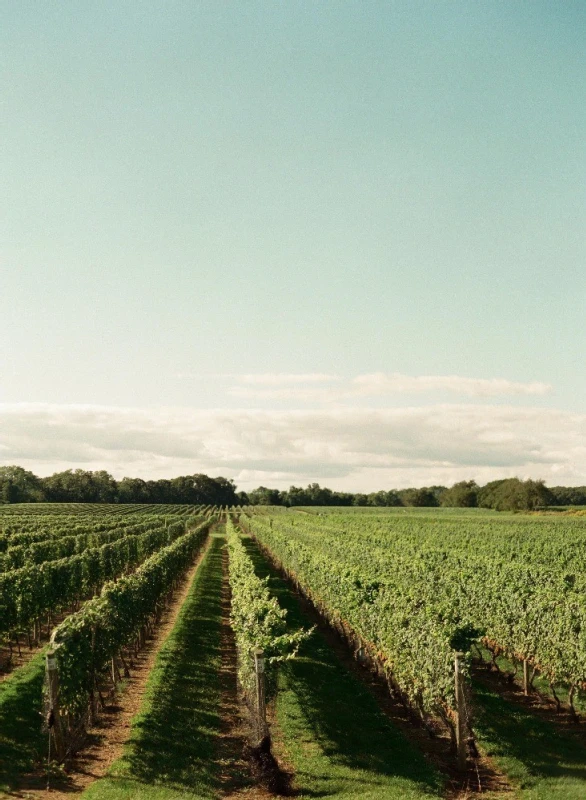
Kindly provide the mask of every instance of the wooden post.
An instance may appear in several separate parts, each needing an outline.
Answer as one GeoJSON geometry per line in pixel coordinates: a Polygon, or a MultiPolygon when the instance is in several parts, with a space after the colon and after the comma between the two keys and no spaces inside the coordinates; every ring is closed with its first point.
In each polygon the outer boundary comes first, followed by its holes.
{"type": "Polygon", "coordinates": [[[459,771],[465,771],[467,767],[465,708],[465,703],[463,679],[461,659],[464,653],[455,653],[454,667],[455,683],[456,719],[457,766],[459,771]]]}
{"type": "Polygon", "coordinates": [[[255,648],[253,652],[254,659],[256,686],[257,736],[259,745],[268,734],[268,729],[266,721],[265,675],[264,651],[260,648],[255,648]]]}
{"type": "Polygon", "coordinates": [[[54,745],[55,753],[58,760],[62,761],[65,755],[66,750],[61,717],[59,707],[59,677],[57,660],[55,654],[55,650],[47,652],[46,661],[47,691],[48,693],[48,709],[47,722],[54,745]]]}
{"type": "Polygon", "coordinates": [[[523,681],[524,695],[527,696],[529,695],[529,663],[525,658],[523,661],[523,681]]]}

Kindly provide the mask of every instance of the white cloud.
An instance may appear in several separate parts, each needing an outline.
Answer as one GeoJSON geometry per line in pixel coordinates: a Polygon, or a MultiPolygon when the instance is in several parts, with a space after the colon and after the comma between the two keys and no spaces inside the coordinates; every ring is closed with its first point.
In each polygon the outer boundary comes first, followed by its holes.
{"type": "Polygon", "coordinates": [[[398,393],[447,392],[474,397],[482,397],[500,395],[545,395],[553,388],[548,384],[537,382],[522,383],[503,379],[485,379],[469,378],[455,375],[443,376],[410,376],[397,373],[387,374],[381,372],[357,376],[352,382],[360,394],[369,395],[398,393]]]}
{"type": "Polygon", "coordinates": [[[0,406],[0,464],[19,464],[42,475],[68,468],[107,469],[119,478],[125,475],[153,478],[201,472],[235,478],[242,489],[263,483],[279,487],[315,481],[340,489],[363,490],[440,483],[449,484],[468,477],[483,481],[512,475],[542,477],[550,483],[586,484],[586,416],[556,410],[468,404],[384,409],[352,408],[294,411],[157,409],[21,404],[0,406]]]}
{"type": "Polygon", "coordinates": [[[238,376],[243,383],[274,386],[321,383],[339,381],[340,377],[336,375],[321,373],[266,373],[264,374],[245,374],[238,376]]]}
{"type": "Polygon", "coordinates": [[[296,386],[272,388],[259,388],[247,386],[233,386],[228,389],[228,394],[233,397],[252,400],[276,400],[319,403],[338,402],[351,396],[347,391],[328,388],[296,386]]]}
{"type": "Polygon", "coordinates": [[[520,382],[495,378],[487,379],[471,378],[455,375],[439,376],[413,376],[397,373],[390,374],[380,372],[357,376],[345,381],[335,375],[317,374],[276,374],[235,376],[238,382],[227,390],[229,395],[244,399],[273,400],[324,403],[338,403],[368,398],[405,394],[456,394],[461,396],[478,398],[498,396],[541,396],[550,392],[552,387],[544,382],[520,382]],[[335,382],[336,386],[316,385],[335,382]]]}

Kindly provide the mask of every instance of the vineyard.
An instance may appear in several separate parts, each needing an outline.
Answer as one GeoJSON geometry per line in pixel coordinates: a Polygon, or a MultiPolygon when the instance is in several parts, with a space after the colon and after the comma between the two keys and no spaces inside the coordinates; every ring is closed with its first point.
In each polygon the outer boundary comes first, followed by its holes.
{"type": "Polygon", "coordinates": [[[240,794],[373,798],[470,797],[574,800],[586,795],[586,517],[560,514],[507,515],[486,511],[441,511],[247,507],[238,508],[150,505],[31,504],[0,507],[0,788],[36,796],[51,779],[64,796],[84,790],[90,798],[230,797],[240,794]],[[95,781],[80,777],[79,761],[91,740],[94,755],[108,744],[107,723],[116,727],[114,708],[123,708],[137,695],[136,715],[118,751],[95,781]]]}

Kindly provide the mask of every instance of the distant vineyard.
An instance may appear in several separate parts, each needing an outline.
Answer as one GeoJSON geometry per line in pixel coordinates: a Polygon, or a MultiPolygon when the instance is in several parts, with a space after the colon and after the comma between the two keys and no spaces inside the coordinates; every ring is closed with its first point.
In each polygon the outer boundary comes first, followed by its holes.
{"type": "Polygon", "coordinates": [[[203,517],[202,510],[187,506],[174,506],[168,514],[153,513],[152,507],[146,507],[131,515],[121,514],[119,507],[105,513],[91,514],[86,521],[81,509],[75,514],[43,509],[36,513],[12,513],[3,510],[0,516],[0,635],[26,633],[30,639],[37,639],[42,617],[62,612],[98,592],[106,581],[115,579],[133,569],[153,553],[170,543],[185,532],[185,522],[188,518],[192,526],[203,517]]]}

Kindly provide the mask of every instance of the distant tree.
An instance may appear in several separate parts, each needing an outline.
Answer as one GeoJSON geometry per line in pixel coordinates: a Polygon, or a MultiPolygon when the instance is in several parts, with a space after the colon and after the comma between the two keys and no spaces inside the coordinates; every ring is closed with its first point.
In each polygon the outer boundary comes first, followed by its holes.
{"type": "Polygon", "coordinates": [[[87,503],[102,502],[106,503],[115,502],[118,494],[117,485],[112,476],[107,471],[86,471],[77,469],[64,471],[43,479],[44,490],[48,500],[55,502],[80,502],[87,503]]]}
{"type": "Polygon", "coordinates": [[[248,494],[249,498],[250,504],[255,505],[283,505],[283,499],[279,490],[271,489],[261,486],[248,494]]]}
{"type": "Polygon", "coordinates": [[[367,495],[367,506],[382,507],[386,506],[386,492],[382,491],[372,492],[367,495]]]}
{"type": "Polygon", "coordinates": [[[193,489],[193,498],[192,502],[200,504],[223,504],[223,495],[222,491],[214,479],[204,474],[195,474],[191,478],[193,489]]]}
{"type": "Polygon", "coordinates": [[[0,467],[0,501],[7,503],[16,503],[39,502],[45,499],[44,494],[42,480],[31,472],[19,466],[14,465],[10,466],[0,467]]]}
{"type": "Polygon", "coordinates": [[[352,504],[354,495],[352,493],[344,492],[333,492],[332,497],[332,505],[337,506],[351,506],[352,504]]]}
{"type": "Polygon", "coordinates": [[[437,506],[441,505],[441,501],[444,494],[447,490],[447,487],[442,485],[434,485],[426,488],[435,498],[437,501],[437,506]]]}
{"type": "Polygon", "coordinates": [[[417,489],[413,488],[398,491],[403,505],[415,507],[437,507],[439,504],[437,497],[431,490],[426,487],[417,489]]]}
{"type": "Polygon", "coordinates": [[[134,503],[141,504],[150,502],[149,489],[146,482],[142,479],[138,478],[131,478],[125,477],[117,483],[118,497],[119,503],[134,503]]]}
{"type": "Polygon", "coordinates": [[[91,472],[92,482],[94,488],[95,502],[112,503],[117,502],[118,498],[118,487],[117,483],[112,476],[105,470],[91,472]]]}
{"type": "Polygon", "coordinates": [[[367,502],[368,506],[383,507],[401,506],[401,500],[397,492],[393,491],[386,491],[382,490],[380,491],[371,493],[367,495],[367,502]]]}
{"type": "Polygon", "coordinates": [[[540,481],[510,478],[493,481],[479,488],[474,481],[463,481],[455,484],[449,489],[439,485],[429,487],[361,493],[337,492],[313,482],[305,488],[291,486],[287,492],[261,486],[249,493],[237,492],[233,480],[220,477],[215,478],[202,474],[147,481],[137,478],[124,478],[118,482],[106,471],[65,470],[43,479],[18,466],[0,467],[0,502],[10,503],[52,501],[57,502],[112,503],[180,503],[198,505],[242,505],[246,504],[279,505],[315,505],[366,506],[376,507],[406,505],[421,507],[450,506],[471,507],[475,505],[500,510],[530,510],[554,504],[565,505],[586,505],[586,487],[556,487],[550,490],[540,481]]]}
{"type": "Polygon", "coordinates": [[[235,484],[233,480],[222,477],[218,477],[213,479],[216,486],[217,505],[230,506],[238,504],[238,496],[235,484]]]}
{"type": "Polygon", "coordinates": [[[586,505],[586,487],[582,486],[572,487],[567,487],[560,486],[549,488],[552,496],[552,505],[564,506],[569,505],[581,506],[586,505]]]}
{"type": "Polygon", "coordinates": [[[310,500],[310,505],[327,506],[332,504],[333,497],[333,493],[331,489],[325,487],[323,488],[317,483],[308,484],[307,490],[307,494],[310,500]]]}
{"type": "Polygon", "coordinates": [[[386,507],[394,507],[401,506],[401,500],[397,491],[391,490],[386,492],[386,507]]]}
{"type": "Polygon", "coordinates": [[[0,498],[3,503],[9,503],[28,502],[25,500],[20,500],[20,493],[17,485],[10,480],[5,480],[0,484],[1,490],[1,494],[0,498]]]}
{"type": "Polygon", "coordinates": [[[308,492],[304,489],[302,487],[290,486],[289,490],[282,493],[284,502],[287,506],[303,506],[310,505],[310,498],[308,492]]]}
{"type": "Polygon", "coordinates": [[[157,480],[150,480],[146,481],[146,488],[148,495],[148,503],[169,503],[172,493],[170,480],[164,479],[157,480]]]}
{"type": "Polygon", "coordinates": [[[478,504],[478,487],[475,481],[462,481],[455,484],[450,488],[443,492],[441,498],[441,505],[447,507],[476,507],[478,504]]]}
{"type": "Polygon", "coordinates": [[[545,507],[552,504],[553,496],[542,480],[525,480],[523,484],[524,507],[530,510],[545,507]]]}
{"type": "Polygon", "coordinates": [[[543,481],[527,480],[522,482],[518,477],[490,482],[478,491],[478,504],[482,507],[490,508],[501,511],[511,511],[532,510],[552,504],[553,495],[545,486],[543,481]]]}

